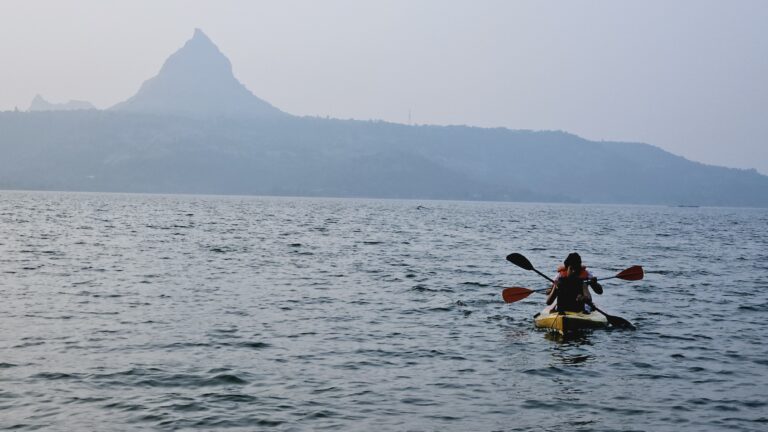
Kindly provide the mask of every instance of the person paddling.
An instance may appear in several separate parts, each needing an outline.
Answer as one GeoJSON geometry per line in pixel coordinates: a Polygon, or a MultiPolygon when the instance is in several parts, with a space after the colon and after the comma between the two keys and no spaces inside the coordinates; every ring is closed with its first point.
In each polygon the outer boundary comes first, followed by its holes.
{"type": "Polygon", "coordinates": [[[558,311],[591,312],[592,297],[589,291],[589,286],[598,294],[602,294],[603,290],[602,286],[597,282],[597,278],[592,275],[582,263],[580,255],[574,252],[568,255],[562,266],[558,268],[558,273],[554,280],[554,282],[548,293],[546,304],[550,305],[557,299],[557,305],[556,307],[558,311]]]}

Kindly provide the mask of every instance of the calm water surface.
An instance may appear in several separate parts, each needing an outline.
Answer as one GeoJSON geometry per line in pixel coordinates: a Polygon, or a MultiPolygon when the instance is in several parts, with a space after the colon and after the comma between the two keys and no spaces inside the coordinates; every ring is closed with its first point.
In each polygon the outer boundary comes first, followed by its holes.
{"type": "Polygon", "coordinates": [[[719,430],[766,431],[768,423],[768,210],[412,201],[118,195],[0,192],[0,429],[35,430],[520,430],[719,430]],[[543,307],[543,295],[507,305],[500,298],[502,286],[546,287],[545,281],[504,261],[509,252],[522,252],[541,270],[549,274],[570,251],[579,251],[595,275],[607,277],[635,263],[646,267],[645,281],[605,281],[605,294],[597,299],[606,311],[636,323],[638,331],[596,331],[561,340],[533,328],[531,316],[543,307]]]}

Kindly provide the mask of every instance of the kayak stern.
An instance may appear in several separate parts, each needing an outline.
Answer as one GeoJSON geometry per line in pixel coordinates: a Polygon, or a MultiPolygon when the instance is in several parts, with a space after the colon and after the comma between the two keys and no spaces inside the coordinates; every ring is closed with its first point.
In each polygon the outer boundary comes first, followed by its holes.
{"type": "Polygon", "coordinates": [[[552,311],[552,307],[548,307],[534,316],[534,323],[535,327],[551,330],[563,334],[574,331],[587,329],[604,328],[608,326],[608,321],[604,315],[596,312],[591,313],[573,312],[568,311],[562,312],[552,311]]]}

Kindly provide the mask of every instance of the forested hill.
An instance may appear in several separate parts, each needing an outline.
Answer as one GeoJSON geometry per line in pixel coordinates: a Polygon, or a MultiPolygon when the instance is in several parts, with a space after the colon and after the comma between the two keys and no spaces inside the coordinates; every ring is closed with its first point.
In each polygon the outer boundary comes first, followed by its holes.
{"type": "Polygon", "coordinates": [[[647,144],[589,141],[564,132],[543,132],[451,126],[411,126],[392,123],[282,116],[247,118],[188,118],[168,115],[92,110],[63,112],[0,112],[0,188],[87,191],[325,196],[481,200],[538,201],[768,207],[768,178],[752,170],[729,169],[692,162],[647,144]]]}

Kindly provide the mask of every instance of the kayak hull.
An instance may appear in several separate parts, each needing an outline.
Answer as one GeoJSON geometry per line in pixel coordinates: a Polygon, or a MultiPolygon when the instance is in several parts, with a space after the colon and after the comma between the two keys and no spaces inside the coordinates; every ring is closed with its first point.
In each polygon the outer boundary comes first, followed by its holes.
{"type": "Polygon", "coordinates": [[[549,306],[534,316],[534,327],[546,329],[557,332],[561,334],[578,330],[604,328],[608,326],[607,318],[602,314],[595,312],[591,313],[571,312],[552,312],[552,306],[549,306]]]}

